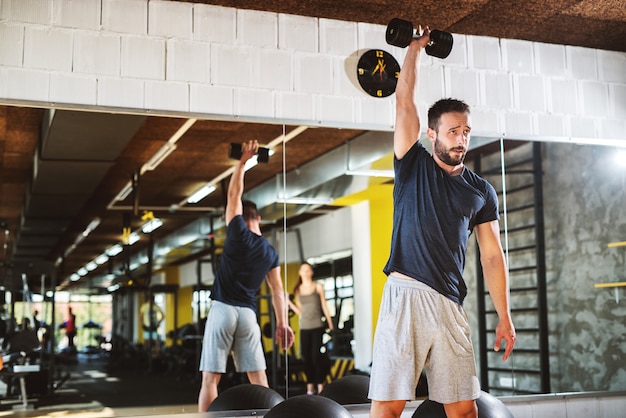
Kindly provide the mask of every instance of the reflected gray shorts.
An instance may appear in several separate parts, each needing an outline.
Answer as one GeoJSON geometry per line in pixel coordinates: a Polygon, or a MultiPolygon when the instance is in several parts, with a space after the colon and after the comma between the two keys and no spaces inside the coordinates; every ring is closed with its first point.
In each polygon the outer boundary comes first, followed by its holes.
{"type": "Polygon", "coordinates": [[[445,404],[465,400],[477,399],[480,395],[480,388],[477,376],[468,320],[462,306],[452,301],[430,287],[418,281],[389,276],[385,285],[374,339],[373,360],[370,381],[369,398],[373,400],[414,400],[416,388],[422,369],[426,372],[430,400],[445,404]]]}
{"type": "Polygon", "coordinates": [[[265,370],[266,364],[261,342],[261,335],[255,312],[251,308],[233,306],[217,301],[212,301],[207,318],[204,335],[199,370],[220,373],[226,373],[228,355],[232,352],[236,372],[247,372],[265,370]]]}

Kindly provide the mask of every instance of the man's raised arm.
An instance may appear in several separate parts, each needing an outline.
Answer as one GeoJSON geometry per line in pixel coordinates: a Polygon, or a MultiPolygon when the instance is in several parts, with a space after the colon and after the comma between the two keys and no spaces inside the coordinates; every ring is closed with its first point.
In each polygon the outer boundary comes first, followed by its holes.
{"type": "Polygon", "coordinates": [[[242,150],[241,157],[235,168],[229,183],[227,197],[227,203],[225,213],[225,221],[227,226],[234,217],[243,213],[243,208],[242,199],[244,188],[244,176],[245,172],[244,168],[247,161],[255,155],[258,150],[258,141],[254,140],[250,140],[242,144],[242,150]]]}

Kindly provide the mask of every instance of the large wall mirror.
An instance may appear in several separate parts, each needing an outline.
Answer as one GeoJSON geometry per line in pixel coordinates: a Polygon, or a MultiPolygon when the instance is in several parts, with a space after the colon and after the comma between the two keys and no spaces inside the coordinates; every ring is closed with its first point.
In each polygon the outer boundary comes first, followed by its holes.
{"type": "MultiPolygon", "coordinates": [[[[17,175],[3,178],[3,200],[17,211],[21,203],[9,203],[9,193],[18,201],[21,193],[27,193],[27,215],[6,212],[5,250],[17,244],[18,262],[2,266],[8,313],[17,312],[26,301],[22,280],[25,276],[32,294],[50,292],[56,280],[73,296],[50,307],[46,297],[32,299],[48,322],[61,322],[70,301],[85,301],[94,309],[81,319],[108,324],[100,331],[132,340],[139,335],[134,313],[144,299],[131,289],[153,289],[158,305],[178,311],[160,329],[169,344],[179,344],[166,335],[172,329],[204,319],[214,264],[218,257],[223,225],[221,216],[230,166],[229,145],[254,137],[273,150],[268,163],[260,163],[246,174],[246,196],[261,206],[264,232],[282,254],[286,290],[292,292],[300,261],[311,262],[324,289],[338,332],[327,346],[330,356],[366,373],[370,361],[372,336],[384,279],[382,268],[388,255],[392,207],[392,133],[237,121],[193,120],[167,117],[114,115],[99,120],[99,113],[5,106],[5,161],[13,155],[17,175]],[[121,242],[122,231],[137,231],[151,216],[162,220],[164,228],[140,236],[141,251],[127,250],[128,258],[112,255],[89,271],[88,264],[121,242]],[[28,239],[41,239],[42,233],[48,241],[47,252],[59,255],[62,260],[46,260],[37,265],[27,264],[36,247],[28,239]],[[128,141],[106,146],[88,141],[96,123],[103,138],[121,128],[128,141]],[[71,161],[91,176],[59,188],[59,180],[77,177],[62,161],[71,161]],[[210,181],[216,190],[196,204],[187,198],[210,181]],[[95,311],[105,294],[111,294],[113,303],[106,315],[95,319],[95,311]],[[76,240],[96,217],[99,223],[80,241],[76,240]],[[40,169],[57,177],[32,178],[40,169]],[[68,278],[84,266],[87,271],[74,280],[68,278]],[[88,160],[83,156],[99,155],[100,161],[88,160]],[[19,221],[29,226],[16,233],[19,221]],[[128,183],[135,187],[121,195],[128,183]]],[[[520,336],[512,360],[502,364],[499,354],[492,354],[494,314],[481,284],[475,245],[469,247],[465,273],[470,290],[466,305],[471,321],[482,385],[495,394],[510,395],[550,392],[617,391],[626,388],[623,316],[626,297],[618,283],[624,281],[626,226],[626,182],[625,149],[602,145],[475,138],[466,163],[496,186],[500,197],[502,239],[510,269],[513,317],[520,336]]],[[[259,315],[262,327],[272,321],[259,315]]],[[[291,323],[297,330],[297,317],[290,318],[291,323]]]]}

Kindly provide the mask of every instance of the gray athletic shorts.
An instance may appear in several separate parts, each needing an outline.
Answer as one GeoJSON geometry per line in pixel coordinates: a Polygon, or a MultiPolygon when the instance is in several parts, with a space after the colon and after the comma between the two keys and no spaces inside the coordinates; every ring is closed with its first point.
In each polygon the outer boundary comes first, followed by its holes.
{"type": "Polygon", "coordinates": [[[236,372],[247,372],[265,370],[266,364],[261,342],[260,328],[257,322],[256,314],[252,309],[245,307],[232,306],[218,301],[212,301],[207,318],[204,335],[199,370],[220,373],[226,373],[228,355],[232,352],[236,372]]]}
{"type": "Polygon", "coordinates": [[[430,400],[445,404],[465,400],[477,399],[480,395],[480,386],[477,376],[468,320],[462,306],[452,301],[428,286],[416,280],[406,279],[389,276],[385,285],[374,339],[373,360],[370,381],[369,398],[373,400],[414,400],[417,385],[422,369],[426,372],[430,400]]]}

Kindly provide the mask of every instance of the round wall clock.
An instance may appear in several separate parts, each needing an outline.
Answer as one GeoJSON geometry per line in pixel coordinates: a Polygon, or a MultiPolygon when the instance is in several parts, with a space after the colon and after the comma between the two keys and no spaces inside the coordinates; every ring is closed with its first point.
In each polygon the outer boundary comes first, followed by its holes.
{"type": "Polygon", "coordinates": [[[394,57],[388,52],[381,50],[368,50],[360,57],[357,67],[357,77],[360,85],[365,92],[374,97],[386,97],[394,93],[400,73],[400,66],[394,57]]]}

